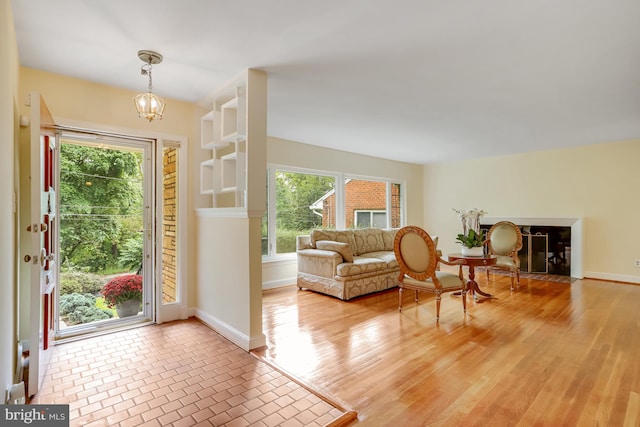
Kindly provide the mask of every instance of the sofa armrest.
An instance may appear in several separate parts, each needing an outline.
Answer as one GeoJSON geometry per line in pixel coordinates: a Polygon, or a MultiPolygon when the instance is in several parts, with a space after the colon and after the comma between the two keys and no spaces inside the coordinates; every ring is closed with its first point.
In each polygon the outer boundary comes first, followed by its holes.
{"type": "Polygon", "coordinates": [[[337,266],[343,262],[342,256],[338,253],[333,251],[316,249],[302,249],[297,251],[298,271],[300,273],[306,273],[328,278],[333,278],[336,276],[337,266]]]}
{"type": "Polygon", "coordinates": [[[310,249],[312,248],[310,235],[300,235],[296,236],[296,249],[299,250],[306,249],[310,249]]]}

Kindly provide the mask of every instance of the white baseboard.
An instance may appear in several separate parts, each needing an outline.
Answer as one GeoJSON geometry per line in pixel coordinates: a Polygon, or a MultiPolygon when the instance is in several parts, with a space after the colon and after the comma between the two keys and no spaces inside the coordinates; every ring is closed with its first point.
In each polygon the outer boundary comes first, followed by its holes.
{"type": "Polygon", "coordinates": [[[270,289],[278,288],[281,287],[294,285],[298,282],[296,277],[291,277],[293,278],[289,278],[269,281],[267,282],[263,282],[262,287],[263,290],[270,289]]]}
{"type": "Polygon", "coordinates": [[[266,337],[262,332],[256,336],[250,337],[211,315],[199,309],[195,309],[195,317],[203,322],[214,330],[246,351],[266,346],[266,337]]]}
{"type": "Polygon", "coordinates": [[[640,284],[640,276],[625,275],[606,273],[587,271],[584,272],[584,277],[587,278],[597,279],[611,281],[624,282],[629,283],[640,284]]]}

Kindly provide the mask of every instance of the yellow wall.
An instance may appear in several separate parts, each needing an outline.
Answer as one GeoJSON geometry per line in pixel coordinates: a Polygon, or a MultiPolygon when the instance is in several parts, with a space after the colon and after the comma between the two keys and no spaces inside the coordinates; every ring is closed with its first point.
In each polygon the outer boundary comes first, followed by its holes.
{"type": "MultiPolygon", "coordinates": [[[[69,119],[127,129],[133,129],[141,131],[158,132],[188,136],[190,141],[199,142],[199,134],[194,134],[199,128],[199,117],[195,116],[195,104],[176,100],[167,99],[167,105],[163,119],[151,122],[138,118],[133,103],[133,98],[137,93],[132,91],[26,67],[21,67],[20,72],[20,99],[23,100],[29,92],[36,91],[41,93],[55,119],[69,119]]],[[[21,111],[27,107],[21,106],[21,111]]]]}
{"type": "Polygon", "coordinates": [[[18,119],[17,109],[18,89],[18,68],[19,64],[16,39],[12,16],[11,4],[9,0],[0,0],[0,148],[2,152],[0,159],[0,199],[4,202],[0,203],[0,275],[0,393],[3,397],[0,403],[4,403],[4,392],[8,385],[13,384],[13,375],[15,371],[17,344],[17,281],[16,254],[19,250],[16,239],[17,227],[17,219],[14,202],[19,196],[17,151],[18,119]]]}
{"type": "MultiPolygon", "coordinates": [[[[204,261],[198,264],[198,282],[193,287],[197,300],[195,315],[223,335],[245,350],[261,347],[265,345],[265,338],[262,332],[262,297],[260,241],[254,237],[260,235],[261,225],[261,218],[249,218],[245,212],[234,217],[219,210],[205,209],[197,217],[198,233],[194,238],[197,242],[198,257],[204,261]]],[[[234,211],[241,212],[242,208],[234,211]]]]}
{"type": "Polygon", "coordinates": [[[454,237],[462,230],[453,208],[484,208],[491,217],[559,217],[584,218],[584,251],[583,268],[585,277],[599,278],[640,283],[640,269],[633,266],[634,259],[640,259],[640,246],[637,242],[640,205],[640,174],[637,169],[640,159],[640,139],[554,150],[425,166],[425,227],[440,236],[440,246],[444,253],[460,251],[454,237]]]}
{"type": "MultiPolygon", "coordinates": [[[[123,89],[43,71],[22,67],[20,71],[20,114],[29,115],[29,108],[22,102],[31,91],[40,92],[56,122],[66,124],[82,123],[96,129],[129,131],[144,135],[155,136],[160,133],[164,134],[186,136],[189,142],[189,166],[198,162],[192,157],[199,149],[199,121],[201,110],[194,104],[170,99],[166,99],[167,105],[163,119],[151,122],[138,118],[133,103],[135,92],[123,89]]],[[[188,173],[188,205],[187,236],[196,234],[193,200],[194,191],[199,181],[197,173],[188,173]]],[[[195,251],[195,244],[192,240],[189,244],[185,259],[188,264],[187,271],[187,284],[192,278],[188,274],[196,270],[195,257],[187,255],[195,251]]],[[[195,306],[195,300],[189,295],[188,306],[195,306]]],[[[23,180],[28,168],[28,163],[23,165],[23,180]]],[[[23,142],[23,151],[28,153],[28,146],[23,142]]],[[[22,156],[27,162],[29,156],[22,156]]]]}

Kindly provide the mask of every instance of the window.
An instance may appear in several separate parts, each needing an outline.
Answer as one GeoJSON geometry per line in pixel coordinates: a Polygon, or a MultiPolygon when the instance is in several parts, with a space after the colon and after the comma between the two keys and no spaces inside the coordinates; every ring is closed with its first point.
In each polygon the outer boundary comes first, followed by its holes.
{"type": "Polygon", "coordinates": [[[178,196],[178,181],[179,177],[178,170],[178,162],[179,148],[165,143],[163,150],[163,162],[162,185],[163,195],[162,199],[163,207],[162,232],[162,300],[163,304],[177,302],[177,265],[178,217],[177,219],[179,197],[178,196]]]}
{"type": "MultiPolygon", "coordinates": [[[[275,199],[272,204],[275,208],[275,220],[272,224],[268,221],[269,236],[275,236],[275,239],[268,239],[268,254],[278,254],[296,252],[296,236],[309,233],[312,229],[321,227],[328,228],[335,228],[335,212],[323,205],[323,201],[329,194],[333,194],[336,181],[334,177],[276,169],[271,183],[275,193],[275,199]]],[[[268,199],[273,201],[273,196],[268,199]]]]}
{"type": "Polygon", "coordinates": [[[262,220],[262,256],[271,256],[296,252],[296,236],[307,234],[315,228],[341,229],[348,228],[384,228],[401,226],[401,184],[381,179],[359,179],[355,177],[345,177],[340,174],[271,166],[268,170],[267,185],[267,210],[262,220]]]}
{"type": "Polygon", "coordinates": [[[386,228],[386,211],[355,211],[355,219],[354,217],[355,228],[386,228]]]}
{"type": "Polygon", "coordinates": [[[345,178],[344,184],[346,223],[345,228],[364,228],[368,227],[381,228],[391,227],[396,228],[401,226],[400,184],[377,180],[367,180],[351,178],[345,178]],[[391,212],[390,223],[387,217],[387,212],[391,212]]]}

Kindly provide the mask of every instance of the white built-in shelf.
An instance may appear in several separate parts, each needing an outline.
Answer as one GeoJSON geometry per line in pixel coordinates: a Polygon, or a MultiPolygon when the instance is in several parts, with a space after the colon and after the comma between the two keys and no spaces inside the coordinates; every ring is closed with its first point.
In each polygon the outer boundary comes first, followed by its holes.
{"type": "Polygon", "coordinates": [[[214,194],[214,159],[209,159],[209,160],[201,162],[200,167],[200,194],[214,194]]]}
{"type": "Polygon", "coordinates": [[[246,81],[238,81],[233,84],[220,90],[213,96],[212,110],[201,118],[202,132],[201,148],[209,151],[209,159],[201,163],[200,174],[201,183],[200,190],[201,194],[213,195],[212,202],[212,207],[222,208],[235,207],[245,207],[247,175],[246,146],[246,125],[247,121],[246,112],[246,81]]]}
{"type": "Polygon", "coordinates": [[[208,149],[214,147],[214,111],[211,111],[201,117],[201,147],[204,149],[208,149]]]}

